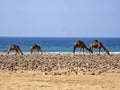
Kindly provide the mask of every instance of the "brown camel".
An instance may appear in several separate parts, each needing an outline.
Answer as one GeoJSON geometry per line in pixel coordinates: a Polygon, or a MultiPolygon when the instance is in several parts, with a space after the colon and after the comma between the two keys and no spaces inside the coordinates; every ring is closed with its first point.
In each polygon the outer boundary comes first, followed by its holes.
{"type": "Polygon", "coordinates": [[[8,54],[9,54],[11,50],[15,50],[17,54],[18,53],[20,52],[22,56],[23,54],[19,46],[14,44],[12,45],[10,45],[8,49],[8,54]]]}
{"type": "Polygon", "coordinates": [[[104,47],[102,43],[97,40],[96,40],[90,44],[90,50],[93,50],[93,48],[98,48],[99,50],[99,55],[100,53],[101,48],[103,48],[105,52],[109,55],[110,55],[109,51],[104,47]]]}
{"type": "Polygon", "coordinates": [[[41,54],[43,54],[41,48],[41,47],[36,44],[32,46],[31,49],[31,55],[35,49],[36,50],[39,52],[41,52],[41,54]]]}
{"type": "Polygon", "coordinates": [[[78,41],[74,43],[74,45],[73,52],[75,56],[75,52],[76,48],[80,48],[80,52],[83,48],[83,55],[84,53],[84,48],[88,50],[89,52],[93,53],[92,50],[88,49],[85,44],[85,43],[80,40],[78,40],[78,41]]]}

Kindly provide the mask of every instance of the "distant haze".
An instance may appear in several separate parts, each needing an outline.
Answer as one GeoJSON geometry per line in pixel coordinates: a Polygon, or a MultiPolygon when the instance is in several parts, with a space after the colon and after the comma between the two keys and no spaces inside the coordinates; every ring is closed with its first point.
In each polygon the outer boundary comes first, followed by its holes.
{"type": "Polygon", "coordinates": [[[120,37],[120,0],[0,0],[0,36],[15,36],[34,37],[120,37]]]}

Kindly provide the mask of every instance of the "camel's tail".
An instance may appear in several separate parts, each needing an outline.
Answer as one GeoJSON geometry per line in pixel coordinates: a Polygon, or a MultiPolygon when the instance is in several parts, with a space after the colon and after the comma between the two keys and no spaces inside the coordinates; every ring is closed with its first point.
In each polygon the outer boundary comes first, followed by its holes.
{"type": "Polygon", "coordinates": [[[85,46],[85,47],[89,52],[93,53],[93,51],[85,46]]]}
{"type": "Polygon", "coordinates": [[[102,45],[102,47],[107,54],[110,55],[109,51],[102,45]]]}

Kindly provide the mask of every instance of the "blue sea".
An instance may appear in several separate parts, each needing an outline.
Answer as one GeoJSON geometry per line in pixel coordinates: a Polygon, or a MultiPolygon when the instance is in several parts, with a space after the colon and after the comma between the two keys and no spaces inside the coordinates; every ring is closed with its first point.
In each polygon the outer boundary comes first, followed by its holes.
{"type": "MultiPolygon", "coordinates": [[[[19,45],[22,51],[25,52],[30,52],[30,49],[32,45],[37,44],[41,46],[43,52],[72,52],[73,50],[73,43],[77,41],[77,40],[81,40],[85,43],[88,48],[90,44],[90,43],[94,41],[94,40],[98,40],[102,42],[105,47],[111,52],[120,52],[120,38],[90,38],[86,37],[88,38],[82,37],[67,37],[69,38],[63,37],[0,37],[0,52],[7,52],[9,45],[15,44],[19,45]]],[[[94,49],[94,51],[99,51],[96,49],[94,49]]],[[[78,52],[80,49],[75,50],[78,52]]],[[[103,49],[100,51],[104,51],[103,49]]]]}

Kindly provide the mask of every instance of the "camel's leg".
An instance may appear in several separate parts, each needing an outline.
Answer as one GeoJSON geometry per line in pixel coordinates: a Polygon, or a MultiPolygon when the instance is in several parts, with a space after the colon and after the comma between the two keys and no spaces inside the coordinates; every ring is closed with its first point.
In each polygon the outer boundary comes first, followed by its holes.
{"type": "Polygon", "coordinates": [[[9,49],[7,53],[9,54],[11,50],[9,49]]]}
{"type": "Polygon", "coordinates": [[[33,51],[31,48],[31,55],[33,51]]]}
{"type": "Polygon", "coordinates": [[[73,52],[74,57],[75,56],[75,52],[73,52]]]}
{"type": "Polygon", "coordinates": [[[43,54],[42,50],[40,49],[41,54],[43,54]]]}
{"type": "Polygon", "coordinates": [[[41,55],[42,53],[41,49],[38,49],[38,52],[41,52],[41,55]]]}
{"type": "Polygon", "coordinates": [[[40,49],[36,50],[39,52],[40,52],[40,49]]]}
{"type": "Polygon", "coordinates": [[[82,48],[80,48],[80,53],[82,50],[82,48]]]}
{"type": "Polygon", "coordinates": [[[80,48],[80,52],[79,53],[83,52],[82,51],[82,48],[80,48]]]}
{"type": "Polygon", "coordinates": [[[83,54],[85,57],[84,51],[84,47],[83,50],[83,54]]]}
{"type": "Polygon", "coordinates": [[[20,51],[16,50],[16,54],[19,54],[19,52],[20,51]]]}
{"type": "Polygon", "coordinates": [[[100,49],[99,47],[99,55],[100,53],[101,47],[100,49]]]}
{"type": "Polygon", "coordinates": [[[74,47],[73,52],[73,53],[75,57],[75,53],[76,47],[74,47]]]}

